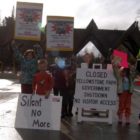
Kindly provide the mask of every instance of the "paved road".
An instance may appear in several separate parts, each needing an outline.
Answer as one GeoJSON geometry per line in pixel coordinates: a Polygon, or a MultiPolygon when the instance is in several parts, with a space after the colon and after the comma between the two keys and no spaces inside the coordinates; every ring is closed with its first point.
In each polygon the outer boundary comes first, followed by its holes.
{"type": "MultiPolygon", "coordinates": [[[[59,131],[50,131],[40,130],[20,129],[16,129],[14,128],[15,118],[17,103],[18,95],[20,91],[20,86],[17,80],[7,80],[1,79],[0,82],[0,140],[140,140],[140,128],[137,124],[138,114],[140,110],[140,95],[138,94],[134,94],[132,98],[132,108],[131,125],[129,126],[118,126],[117,123],[117,118],[115,112],[114,113],[113,124],[109,125],[106,123],[89,122],[77,123],[77,116],[75,115],[71,118],[62,119],[61,122],[61,130],[59,131]]],[[[74,109],[73,112],[75,112],[74,109]]]]}

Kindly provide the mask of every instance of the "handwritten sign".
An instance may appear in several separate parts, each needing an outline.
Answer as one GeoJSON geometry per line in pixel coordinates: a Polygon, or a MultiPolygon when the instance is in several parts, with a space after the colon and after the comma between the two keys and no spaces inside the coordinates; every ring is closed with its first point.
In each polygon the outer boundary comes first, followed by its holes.
{"type": "Polygon", "coordinates": [[[62,97],[58,96],[54,96],[52,95],[47,99],[46,100],[44,96],[34,95],[24,94],[20,94],[19,96],[17,110],[16,115],[15,128],[20,128],[37,129],[55,130],[60,130],[60,121],[61,111],[62,97]]]}

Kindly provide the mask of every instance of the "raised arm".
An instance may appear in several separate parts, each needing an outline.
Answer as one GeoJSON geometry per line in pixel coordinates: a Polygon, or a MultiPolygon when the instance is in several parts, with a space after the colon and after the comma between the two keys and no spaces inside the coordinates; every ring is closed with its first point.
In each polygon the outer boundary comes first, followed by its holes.
{"type": "Polygon", "coordinates": [[[24,57],[20,51],[19,52],[19,48],[18,47],[22,44],[18,45],[16,44],[14,40],[13,40],[11,45],[12,47],[12,49],[14,53],[14,55],[18,61],[22,61],[24,58],[24,57]]]}
{"type": "Polygon", "coordinates": [[[36,58],[39,59],[43,58],[43,51],[40,45],[38,44],[36,44],[33,46],[36,53],[36,58]]]}

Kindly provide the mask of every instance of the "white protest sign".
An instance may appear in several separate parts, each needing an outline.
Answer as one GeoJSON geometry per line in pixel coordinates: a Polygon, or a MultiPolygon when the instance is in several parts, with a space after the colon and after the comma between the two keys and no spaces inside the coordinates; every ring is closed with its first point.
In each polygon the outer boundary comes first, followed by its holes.
{"type": "Polygon", "coordinates": [[[115,78],[112,70],[104,69],[97,69],[91,68],[93,69],[85,68],[78,68],[76,74],[76,82],[75,97],[75,101],[74,99],[75,106],[80,107],[92,108],[101,109],[114,109],[116,108],[117,90],[117,82],[115,78]]]}
{"type": "Polygon", "coordinates": [[[15,29],[15,39],[29,40],[38,41],[41,39],[41,29],[40,31],[42,19],[43,4],[41,3],[37,3],[21,2],[17,2],[16,14],[15,29]]]}
{"type": "Polygon", "coordinates": [[[51,96],[47,99],[46,100],[44,96],[25,94],[20,94],[19,96],[17,110],[16,115],[15,128],[20,128],[37,129],[55,130],[60,130],[60,124],[61,110],[62,102],[62,98],[63,97],[50,95],[51,96]]]}
{"type": "Polygon", "coordinates": [[[72,51],[73,49],[73,35],[74,21],[74,17],[70,17],[56,16],[47,16],[47,33],[46,31],[47,49],[49,51],[72,51]]]}

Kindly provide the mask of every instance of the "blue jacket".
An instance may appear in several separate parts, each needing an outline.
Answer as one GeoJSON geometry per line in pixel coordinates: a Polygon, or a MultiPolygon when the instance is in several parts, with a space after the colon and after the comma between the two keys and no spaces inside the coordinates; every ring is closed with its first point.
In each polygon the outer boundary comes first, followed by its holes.
{"type": "Polygon", "coordinates": [[[123,77],[123,83],[122,81],[123,91],[129,91],[130,89],[130,82],[128,78],[127,77],[123,77]]]}
{"type": "Polygon", "coordinates": [[[36,72],[37,72],[37,60],[41,58],[43,58],[43,52],[41,48],[42,47],[36,47],[36,54],[35,58],[34,58],[30,60],[26,59],[22,54],[17,47],[13,47],[13,49],[16,59],[20,62],[21,70],[20,80],[21,84],[32,84],[33,77],[36,72]]]}

